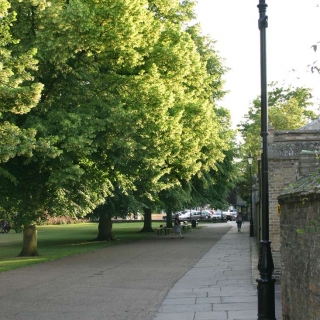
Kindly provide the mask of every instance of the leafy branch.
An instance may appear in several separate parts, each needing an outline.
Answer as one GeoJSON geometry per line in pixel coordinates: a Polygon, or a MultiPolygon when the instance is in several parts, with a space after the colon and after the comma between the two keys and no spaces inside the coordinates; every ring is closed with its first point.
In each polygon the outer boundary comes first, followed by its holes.
{"type": "Polygon", "coordinates": [[[297,229],[296,232],[300,234],[306,233],[310,234],[315,233],[319,231],[320,223],[320,217],[315,220],[311,220],[310,225],[305,225],[303,229],[297,229]]]}

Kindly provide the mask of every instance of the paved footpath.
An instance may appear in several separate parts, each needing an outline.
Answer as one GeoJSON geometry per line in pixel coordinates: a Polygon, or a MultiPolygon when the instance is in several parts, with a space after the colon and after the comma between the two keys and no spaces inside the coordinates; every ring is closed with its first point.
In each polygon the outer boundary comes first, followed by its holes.
{"type": "MultiPolygon", "coordinates": [[[[233,224],[233,228],[217,242],[183,277],[178,280],[169,292],[159,308],[154,320],[257,320],[257,285],[255,280],[260,274],[257,272],[258,252],[253,238],[249,238],[249,224],[247,221],[242,228],[242,232],[238,232],[235,224],[233,224]]],[[[282,320],[279,287],[277,287],[276,300],[276,320],[282,320]]]]}
{"type": "MultiPolygon", "coordinates": [[[[72,256],[49,262],[5,272],[0,274],[0,320],[152,320],[167,293],[181,277],[201,259],[233,226],[228,223],[211,224],[207,227],[189,231],[184,235],[184,239],[171,239],[170,235],[155,236],[150,239],[128,243],[118,243],[117,245],[87,253],[72,256]]],[[[47,254],[39,249],[40,254],[47,254]]],[[[0,251],[2,238],[0,234],[0,251]]]]}
{"type": "Polygon", "coordinates": [[[0,273],[0,320],[6,320],[181,320],[229,319],[246,320],[257,319],[257,306],[256,285],[252,277],[252,262],[255,269],[257,258],[253,238],[249,238],[249,223],[244,223],[243,232],[237,233],[235,221],[226,223],[207,223],[204,228],[189,231],[184,235],[184,239],[171,239],[171,235],[155,236],[151,240],[125,243],[88,253],[76,255],[50,262],[0,273]]]}

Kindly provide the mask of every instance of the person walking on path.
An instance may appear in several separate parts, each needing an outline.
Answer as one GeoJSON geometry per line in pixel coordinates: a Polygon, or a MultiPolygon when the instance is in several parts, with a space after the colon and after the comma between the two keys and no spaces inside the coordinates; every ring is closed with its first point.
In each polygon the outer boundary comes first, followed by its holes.
{"type": "Polygon", "coordinates": [[[242,217],[241,213],[238,213],[236,219],[237,226],[238,228],[238,232],[242,231],[241,230],[242,222],[242,217]]]}
{"type": "Polygon", "coordinates": [[[175,215],[174,226],[172,232],[172,239],[174,239],[174,235],[177,233],[179,233],[181,239],[183,239],[181,232],[180,222],[179,215],[177,214],[175,215]]]}

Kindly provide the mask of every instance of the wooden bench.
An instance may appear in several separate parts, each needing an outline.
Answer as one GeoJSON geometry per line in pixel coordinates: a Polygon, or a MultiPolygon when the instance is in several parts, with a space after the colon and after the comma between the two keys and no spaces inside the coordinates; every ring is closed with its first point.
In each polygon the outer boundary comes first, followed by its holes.
{"type": "Polygon", "coordinates": [[[157,229],[154,230],[157,230],[157,234],[160,235],[164,235],[162,234],[167,235],[168,235],[170,231],[170,228],[165,227],[160,225],[161,226],[157,229]]]}
{"type": "Polygon", "coordinates": [[[193,226],[186,221],[185,221],[179,226],[183,229],[181,230],[186,230],[190,228],[191,230],[192,227],[193,226]]]}

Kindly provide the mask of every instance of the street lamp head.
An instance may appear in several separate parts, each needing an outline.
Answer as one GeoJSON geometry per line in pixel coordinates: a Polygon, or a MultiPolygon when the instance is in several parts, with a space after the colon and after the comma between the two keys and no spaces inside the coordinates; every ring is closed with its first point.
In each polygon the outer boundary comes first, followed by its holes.
{"type": "Polygon", "coordinates": [[[249,165],[252,165],[253,159],[253,155],[252,157],[251,151],[248,156],[248,161],[249,165]]]}

